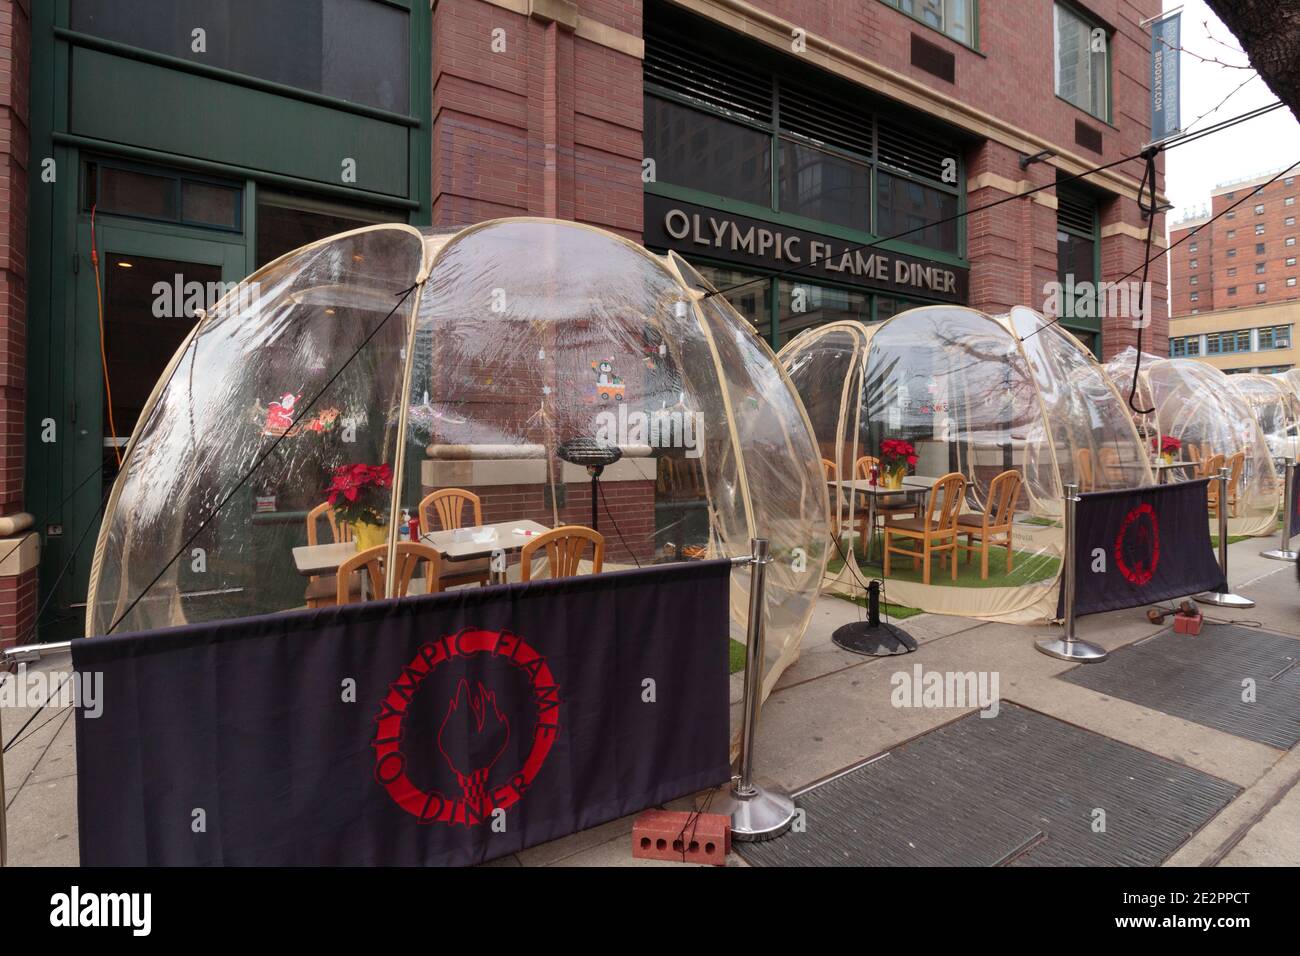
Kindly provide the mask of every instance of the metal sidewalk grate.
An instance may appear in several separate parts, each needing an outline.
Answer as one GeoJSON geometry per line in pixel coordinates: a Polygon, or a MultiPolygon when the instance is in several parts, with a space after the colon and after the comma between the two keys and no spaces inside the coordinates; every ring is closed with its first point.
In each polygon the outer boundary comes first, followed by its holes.
{"type": "Polygon", "coordinates": [[[735,844],[746,861],[757,866],[1022,865],[1155,865],[1163,861],[1239,792],[1238,787],[1196,770],[1005,701],[997,718],[969,715],[895,749],[886,756],[804,792],[795,801],[805,811],[806,829],[763,843],[735,844]]]}
{"type": "Polygon", "coordinates": [[[1300,739],[1300,640],[1258,629],[1229,625],[1207,626],[1196,636],[1165,632],[1140,643],[1114,651],[1106,662],[1078,666],[1058,676],[1063,680],[1240,737],[1282,749],[1291,749],[1300,739]],[[1244,680],[1254,681],[1255,701],[1243,702],[1244,680]]]}

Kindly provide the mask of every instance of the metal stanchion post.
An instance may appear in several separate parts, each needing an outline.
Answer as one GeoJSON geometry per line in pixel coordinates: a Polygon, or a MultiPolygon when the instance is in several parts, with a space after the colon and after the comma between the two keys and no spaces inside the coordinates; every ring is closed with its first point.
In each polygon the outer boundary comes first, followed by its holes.
{"type": "Polygon", "coordinates": [[[1287,458],[1284,465],[1283,521],[1279,548],[1262,551],[1260,555],[1270,559],[1295,562],[1300,556],[1297,551],[1291,548],[1291,540],[1296,531],[1292,524],[1292,505],[1294,490],[1296,463],[1295,458],[1287,458]]]}
{"type": "Polygon", "coordinates": [[[1107,653],[1102,647],[1076,639],[1075,631],[1075,602],[1076,580],[1075,541],[1076,530],[1075,523],[1078,486],[1072,483],[1065,485],[1064,508],[1064,557],[1063,561],[1064,605],[1064,634],[1062,638],[1048,638],[1036,642],[1037,649],[1048,656],[1069,661],[1085,663],[1099,662],[1106,659],[1107,653]]]}
{"type": "Polygon", "coordinates": [[[1217,478],[1218,484],[1217,500],[1219,551],[1219,564],[1223,580],[1224,591],[1206,592],[1194,596],[1195,601],[1216,606],[1242,609],[1254,607],[1256,603],[1249,598],[1233,593],[1228,582],[1228,487],[1230,470],[1226,467],[1219,469],[1217,478]]]}
{"type": "Polygon", "coordinates": [[[791,798],[781,793],[765,789],[753,783],[754,746],[761,706],[765,630],[764,621],[766,565],[771,561],[767,539],[755,538],[752,542],[750,602],[743,705],[744,709],[739,775],[733,779],[729,793],[713,807],[715,812],[731,816],[733,837],[738,840],[758,841],[778,837],[790,827],[795,815],[795,807],[791,798]]]}

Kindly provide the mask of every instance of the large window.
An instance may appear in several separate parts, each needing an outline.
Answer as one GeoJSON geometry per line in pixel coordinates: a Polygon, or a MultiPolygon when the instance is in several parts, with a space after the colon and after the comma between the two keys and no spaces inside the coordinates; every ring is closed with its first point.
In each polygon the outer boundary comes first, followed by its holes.
{"type": "Polygon", "coordinates": [[[657,97],[645,97],[644,137],[646,154],[655,162],[655,180],[767,206],[771,199],[771,137],[768,133],[657,97]]]}
{"type": "Polygon", "coordinates": [[[1109,121],[1109,38],[1105,29],[1064,4],[1057,2],[1054,6],[1055,92],[1059,96],[1083,110],[1105,121],[1109,121]]]}
{"type": "Polygon", "coordinates": [[[807,145],[784,139],[781,143],[781,159],[779,193],[782,211],[861,230],[871,232],[871,168],[867,163],[853,161],[807,145]]]}
{"type": "Polygon", "coordinates": [[[871,322],[871,300],[869,294],[800,281],[780,279],[778,341],[772,346],[778,350],[802,330],[834,321],[851,320],[871,322]]]}
{"type": "Polygon", "coordinates": [[[113,41],[352,102],[404,114],[409,111],[409,12],[379,0],[297,0],[293,3],[242,0],[70,0],[71,29],[113,41]]]}
{"type": "Polygon", "coordinates": [[[932,248],[955,253],[958,247],[958,233],[956,216],[958,209],[957,196],[928,186],[881,171],[877,175],[877,209],[879,220],[878,231],[883,235],[905,235],[906,240],[932,248]]]}
{"type": "Polygon", "coordinates": [[[889,5],[960,42],[970,46],[975,46],[975,0],[883,0],[889,5]]]}
{"type": "Polygon", "coordinates": [[[732,290],[722,292],[728,303],[750,322],[759,336],[770,341],[771,323],[771,280],[767,277],[739,270],[699,263],[693,263],[694,268],[718,290],[732,290]]]}
{"type": "MultiPolygon", "coordinates": [[[[643,154],[652,165],[646,191],[853,241],[897,236],[897,244],[962,257],[964,230],[958,221],[944,222],[958,214],[964,183],[962,134],[932,126],[917,116],[892,113],[866,89],[756,46],[741,49],[734,37],[664,5],[655,5],[645,24],[643,154]]],[[[933,9],[948,23],[957,5],[940,3],[933,9]]],[[[916,3],[916,12],[931,5],[916,3]]]]}
{"type": "Polygon", "coordinates": [[[1210,355],[1223,354],[1228,354],[1251,351],[1251,334],[1249,329],[1206,334],[1206,353],[1210,355]]]}
{"type": "Polygon", "coordinates": [[[1274,327],[1266,327],[1258,329],[1258,344],[1259,350],[1287,349],[1291,347],[1291,325],[1285,325],[1274,327]]]}
{"type": "Polygon", "coordinates": [[[1171,337],[1169,341],[1170,349],[1169,354],[1173,357],[1198,356],[1200,349],[1200,335],[1192,335],[1181,337],[1171,337]]]}
{"type": "Polygon", "coordinates": [[[336,203],[302,195],[259,190],[256,214],[256,264],[258,268],[289,252],[315,241],[342,232],[377,223],[399,221],[405,217],[399,212],[375,207],[336,203]]]}

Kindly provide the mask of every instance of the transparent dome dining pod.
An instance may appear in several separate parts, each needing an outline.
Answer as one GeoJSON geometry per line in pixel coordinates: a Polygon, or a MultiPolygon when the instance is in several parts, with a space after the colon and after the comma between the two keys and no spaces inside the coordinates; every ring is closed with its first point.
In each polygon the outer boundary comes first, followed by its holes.
{"type": "MultiPolygon", "coordinates": [[[[455,537],[517,533],[517,528],[584,528],[600,542],[604,560],[586,549],[580,571],[592,572],[703,558],[747,555],[753,537],[768,538],[765,691],[796,656],[830,551],[825,537],[827,497],[808,420],[776,357],[720,295],[676,255],[658,256],[623,238],[587,225],[544,219],[503,219],[443,233],[399,225],[369,226],[312,243],[265,266],[205,314],[161,378],[143,412],[107,504],[92,565],[86,636],[254,615],[335,602],[294,558],[304,544],[331,543],[349,553],[377,540],[391,559],[410,524],[455,537]]],[[[745,642],[749,569],[738,567],[732,575],[731,638],[745,642]]],[[[486,581],[489,569],[443,561],[448,586],[486,581]]],[[[540,549],[529,562],[510,557],[509,578],[535,578],[551,571],[540,549]]],[[[393,593],[395,559],[377,590],[393,593]]]]}
{"type": "Polygon", "coordinates": [[[874,326],[842,321],[810,330],[788,343],[779,356],[809,412],[831,496],[832,555],[825,585],[831,591],[860,594],[868,578],[882,578],[888,602],[937,612],[1019,623],[1041,622],[1055,618],[1063,545],[1063,495],[1067,483],[1092,492],[1151,484],[1151,472],[1141,441],[1117,393],[1092,356],[1071,334],[1029,309],[1018,308],[997,317],[955,305],[911,309],[874,326]]]}
{"type": "MultiPolygon", "coordinates": [[[[1233,384],[1234,377],[1206,363],[1185,358],[1163,359],[1143,353],[1139,364],[1136,351],[1131,347],[1117,354],[1104,368],[1117,386],[1126,396],[1131,389],[1136,365],[1139,391],[1130,412],[1146,435],[1152,450],[1157,442],[1165,454],[1184,464],[1176,477],[1211,477],[1226,467],[1229,471],[1227,514],[1229,535],[1269,535],[1275,528],[1281,484],[1273,462],[1274,454],[1251,404],[1233,384]]],[[[1212,481],[1208,488],[1212,534],[1218,534],[1217,485],[1212,481]]]]}

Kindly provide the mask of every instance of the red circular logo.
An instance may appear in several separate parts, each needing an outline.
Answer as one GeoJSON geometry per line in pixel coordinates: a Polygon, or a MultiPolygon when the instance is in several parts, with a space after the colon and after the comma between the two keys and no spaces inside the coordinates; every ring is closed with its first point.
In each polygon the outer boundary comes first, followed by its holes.
{"type": "Polygon", "coordinates": [[[1145,585],[1152,579],[1159,561],[1159,530],[1156,514],[1151,504],[1145,503],[1130,510],[1122,523],[1115,540],[1114,557],[1118,568],[1127,581],[1138,586],[1145,585]]]}
{"type": "Polygon", "coordinates": [[[560,692],[544,657],[514,633],[468,628],[423,645],[389,688],[376,718],[375,779],[398,805],[423,823],[475,826],[497,809],[508,809],[527,793],[559,735],[560,692]],[[520,766],[506,774],[493,769],[508,748],[511,732],[509,705],[503,711],[496,692],[484,680],[461,678],[443,708],[438,706],[439,722],[436,734],[437,756],[454,774],[460,793],[420,787],[411,779],[408,726],[412,703],[423,682],[439,668],[459,659],[466,663],[480,654],[509,665],[524,675],[531,692],[531,703],[535,713],[531,746],[520,766]]]}

